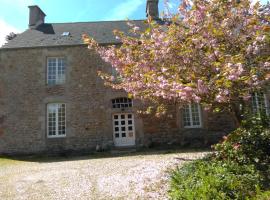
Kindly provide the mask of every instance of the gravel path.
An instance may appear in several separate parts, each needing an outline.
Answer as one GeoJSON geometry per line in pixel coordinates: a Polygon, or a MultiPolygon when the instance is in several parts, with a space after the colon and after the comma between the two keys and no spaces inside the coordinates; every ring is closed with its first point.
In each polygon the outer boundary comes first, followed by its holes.
{"type": "Polygon", "coordinates": [[[163,154],[159,152],[155,154],[143,154],[145,155],[132,154],[120,157],[100,158],[81,157],[77,160],[54,162],[23,162],[25,161],[12,162],[10,165],[6,164],[1,166],[1,158],[0,161],[0,199],[3,200],[86,200],[92,199],[97,200],[102,199],[106,200],[113,199],[126,199],[130,200],[135,199],[166,199],[166,192],[168,188],[168,170],[188,160],[200,158],[206,154],[206,152],[185,153],[177,153],[163,154]]]}

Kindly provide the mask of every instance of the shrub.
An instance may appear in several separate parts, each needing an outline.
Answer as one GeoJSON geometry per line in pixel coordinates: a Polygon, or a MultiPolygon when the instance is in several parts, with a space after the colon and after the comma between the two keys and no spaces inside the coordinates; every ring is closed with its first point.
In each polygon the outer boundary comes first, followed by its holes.
{"type": "Polygon", "coordinates": [[[216,151],[214,154],[210,154],[202,160],[199,160],[186,164],[182,167],[172,171],[171,176],[170,189],[169,194],[172,199],[178,199],[193,200],[198,199],[202,200],[215,199],[257,199],[268,200],[270,196],[270,191],[264,191],[269,190],[270,186],[270,137],[269,122],[270,120],[259,115],[259,117],[252,117],[247,119],[243,122],[242,126],[224,138],[224,141],[214,146],[216,151]]]}
{"type": "Polygon", "coordinates": [[[260,172],[264,177],[264,184],[266,188],[270,186],[270,140],[269,119],[265,118],[253,117],[245,121],[244,122],[241,128],[239,128],[224,138],[224,141],[218,144],[214,147],[216,151],[214,159],[221,160],[227,160],[236,162],[242,165],[247,164],[253,164],[260,172]]]}
{"type": "Polygon", "coordinates": [[[170,189],[169,194],[172,199],[180,199],[193,200],[198,199],[202,200],[215,199],[246,199],[252,197],[256,195],[256,191],[259,191],[261,186],[260,181],[261,177],[257,170],[251,165],[240,165],[234,162],[222,162],[220,161],[212,162],[209,160],[198,160],[193,162],[185,164],[184,166],[173,171],[172,170],[171,176],[170,189]]]}
{"type": "Polygon", "coordinates": [[[254,164],[259,168],[268,166],[270,162],[270,133],[269,129],[263,129],[258,131],[257,129],[253,128],[251,129],[239,128],[230,134],[226,137],[225,137],[223,142],[215,145],[216,154],[216,158],[222,160],[229,160],[234,161],[241,164],[254,164]]]}
{"type": "Polygon", "coordinates": [[[269,191],[265,191],[260,193],[253,198],[250,199],[254,200],[269,200],[270,198],[270,189],[269,191]]]}

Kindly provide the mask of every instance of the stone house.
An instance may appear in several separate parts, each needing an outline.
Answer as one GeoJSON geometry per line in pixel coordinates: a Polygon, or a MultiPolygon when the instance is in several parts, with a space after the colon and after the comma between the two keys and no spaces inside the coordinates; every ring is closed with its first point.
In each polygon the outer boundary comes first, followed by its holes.
{"type": "MultiPolygon", "coordinates": [[[[79,23],[45,23],[45,13],[37,6],[29,6],[30,12],[28,29],[11,40],[0,49],[0,154],[21,154],[46,153],[68,151],[90,151],[95,149],[97,145],[104,147],[124,147],[128,146],[137,147],[164,144],[195,145],[210,144],[219,140],[222,136],[236,127],[230,117],[226,113],[215,114],[207,112],[199,105],[187,105],[181,109],[171,104],[169,115],[161,118],[147,115],[139,115],[136,111],[144,105],[137,99],[129,99],[124,91],[117,91],[105,86],[102,79],[98,78],[97,71],[102,70],[112,72],[111,66],[103,61],[97,54],[86,47],[81,39],[82,34],[88,34],[94,38],[102,45],[118,44],[112,32],[115,28],[127,32],[129,28],[124,21],[85,22],[79,23]]],[[[269,96],[257,94],[253,97],[253,108],[265,108],[269,103],[269,96]]],[[[146,14],[158,19],[158,12],[157,1],[149,0],[147,4],[146,14]]],[[[143,20],[134,20],[138,26],[144,26],[143,20]]]]}

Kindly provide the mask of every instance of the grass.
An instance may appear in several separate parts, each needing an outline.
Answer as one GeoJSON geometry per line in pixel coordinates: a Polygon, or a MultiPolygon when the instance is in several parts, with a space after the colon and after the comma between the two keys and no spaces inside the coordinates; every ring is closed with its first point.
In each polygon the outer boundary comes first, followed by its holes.
{"type": "Polygon", "coordinates": [[[19,164],[20,161],[14,160],[9,158],[1,157],[0,158],[0,167],[3,167],[12,165],[19,164]]]}

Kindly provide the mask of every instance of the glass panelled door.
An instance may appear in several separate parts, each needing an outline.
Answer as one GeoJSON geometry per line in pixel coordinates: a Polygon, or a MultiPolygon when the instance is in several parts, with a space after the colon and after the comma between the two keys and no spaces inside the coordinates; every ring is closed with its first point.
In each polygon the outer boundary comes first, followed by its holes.
{"type": "Polygon", "coordinates": [[[135,145],[135,136],[134,119],[134,115],[130,113],[119,113],[113,115],[113,134],[114,142],[115,146],[131,146],[135,145]]]}

